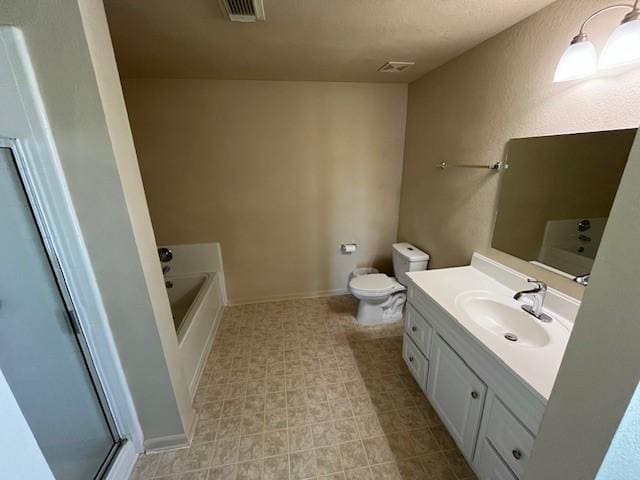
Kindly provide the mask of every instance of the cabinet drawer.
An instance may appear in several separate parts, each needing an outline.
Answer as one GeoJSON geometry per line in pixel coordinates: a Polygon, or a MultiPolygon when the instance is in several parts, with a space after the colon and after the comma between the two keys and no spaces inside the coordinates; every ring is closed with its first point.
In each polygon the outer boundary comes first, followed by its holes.
{"type": "Polygon", "coordinates": [[[427,358],[429,358],[432,333],[433,329],[432,328],[417,310],[410,305],[407,305],[405,324],[405,330],[414,342],[427,358]]]}
{"type": "Polygon", "coordinates": [[[498,454],[490,444],[486,438],[479,445],[476,465],[476,469],[479,480],[518,480],[505,464],[498,454]]]}
{"type": "Polygon", "coordinates": [[[404,360],[419,386],[424,391],[426,388],[428,369],[428,360],[416,346],[408,335],[405,333],[403,343],[403,356],[404,360]]]}
{"type": "Polygon", "coordinates": [[[534,442],[534,437],[501,402],[496,396],[492,403],[488,419],[486,435],[502,458],[518,477],[523,477],[524,472],[524,468],[531,454],[534,442]]]}

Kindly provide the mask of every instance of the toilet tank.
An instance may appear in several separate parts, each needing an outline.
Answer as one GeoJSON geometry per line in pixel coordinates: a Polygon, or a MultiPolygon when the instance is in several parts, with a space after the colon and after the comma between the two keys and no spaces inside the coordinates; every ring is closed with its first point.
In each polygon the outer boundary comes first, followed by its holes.
{"type": "Polygon", "coordinates": [[[428,254],[420,250],[416,247],[408,243],[404,242],[402,243],[397,243],[392,245],[392,256],[395,278],[402,284],[406,286],[408,282],[408,278],[405,276],[406,272],[426,270],[429,258],[428,254]]]}

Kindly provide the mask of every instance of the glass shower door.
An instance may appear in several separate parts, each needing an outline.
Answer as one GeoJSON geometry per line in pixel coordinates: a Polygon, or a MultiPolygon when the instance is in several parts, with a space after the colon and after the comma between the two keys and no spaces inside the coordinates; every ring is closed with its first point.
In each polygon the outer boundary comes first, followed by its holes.
{"type": "Polygon", "coordinates": [[[73,319],[56,262],[49,257],[10,149],[0,147],[0,367],[55,477],[61,480],[84,480],[101,477],[118,447],[118,439],[108,410],[102,399],[100,387],[92,373],[92,365],[82,335],[73,319]]]}

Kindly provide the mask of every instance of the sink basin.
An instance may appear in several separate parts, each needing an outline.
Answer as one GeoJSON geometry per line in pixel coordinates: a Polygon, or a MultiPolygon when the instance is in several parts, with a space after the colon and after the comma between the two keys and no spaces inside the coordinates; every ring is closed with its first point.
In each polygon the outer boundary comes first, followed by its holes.
{"type": "Polygon", "coordinates": [[[549,335],[536,318],[523,311],[517,303],[510,298],[494,295],[488,292],[464,292],[457,296],[455,302],[457,307],[468,316],[471,321],[484,329],[508,342],[518,346],[536,348],[542,347],[548,344],[550,340],[549,335]]]}

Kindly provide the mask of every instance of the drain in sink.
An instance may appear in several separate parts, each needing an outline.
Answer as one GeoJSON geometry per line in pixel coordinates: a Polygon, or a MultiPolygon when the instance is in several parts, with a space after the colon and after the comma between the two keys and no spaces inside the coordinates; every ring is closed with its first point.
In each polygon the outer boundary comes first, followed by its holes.
{"type": "Polygon", "coordinates": [[[504,336],[507,340],[514,342],[518,341],[518,338],[516,334],[508,332],[509,333],[505,333],[504,336]]]}

